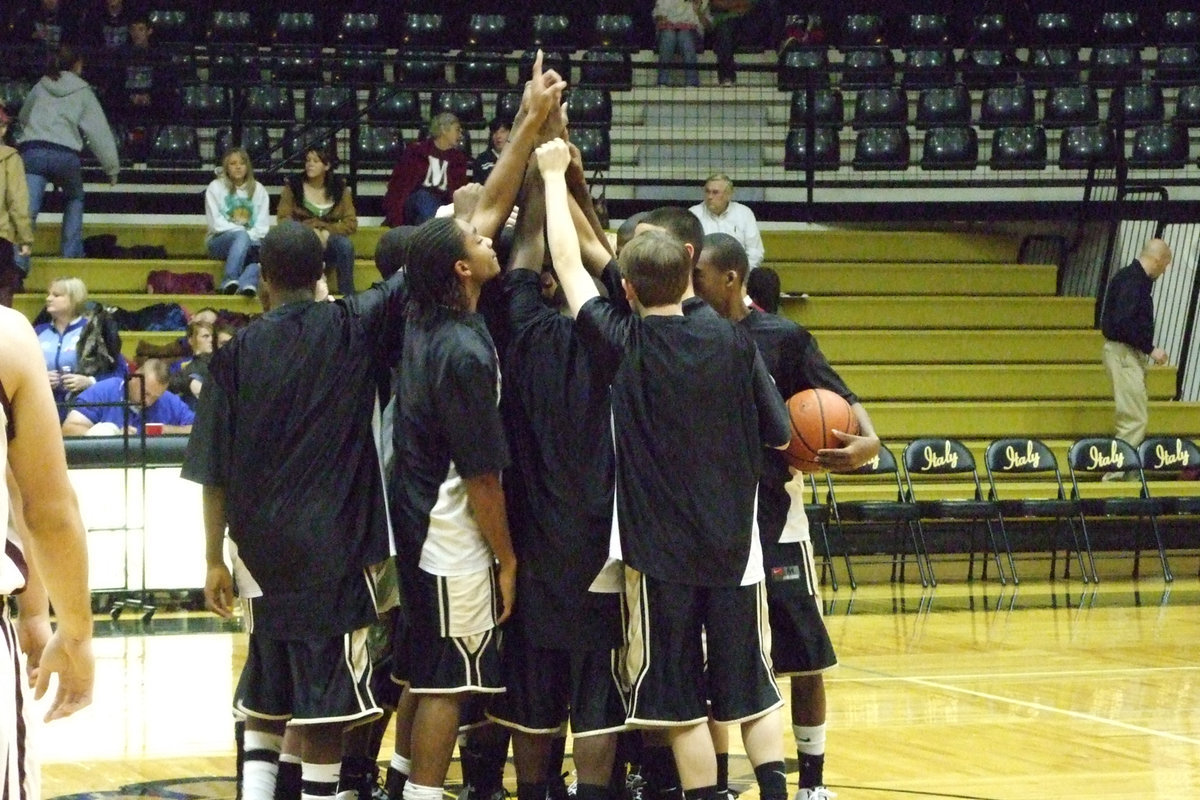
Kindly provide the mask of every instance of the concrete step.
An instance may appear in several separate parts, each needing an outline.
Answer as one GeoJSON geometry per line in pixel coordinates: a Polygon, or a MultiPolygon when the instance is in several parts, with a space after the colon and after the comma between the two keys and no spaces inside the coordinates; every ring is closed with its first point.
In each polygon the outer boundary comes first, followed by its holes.
{"type": "Polygon", "coordinates": [[[923,262],[881,261],[877,262],[783,261],[768,249],[764,264],[779,273],[782,291],[793,294],[806,293],[811,296],[846,295],[960,295],[965,294],[1053,296],[1056,290],[1057,268],[1052,265],[1018,264],[979,264],[955,262],[923,262]]]}
{"type": "MultiPolygon", "coordinates": [[[[966,365],[902,365],[856,364],[837,367],[839,374],[870,409],[874,401],[889,400],[1101,400],[1112,399],[1112,390],[1106,370],[1097,357],[1093,363],[1068,364],[966,365]]],[[[1147,389],[1152,399],[1169,400],[1176,394],[1176,370],[1173,366],[1150,369],[1147,374],[1147,389]]]]}
{"type": "Polygon", "coordinates": [[[903,328],[911,330],[981,329],[1014,329],[1091,328],[1094,304],[1090,298],[1054,297],[936,296],[841,297],[818,296],[807,298],[790,297],[781,299],[780,313],[811,329],[845,328],[850,329],[903,328]]]}
{"type": "Polygon", "coordinates": [[[813,328],[819,345],[831,363],[838,367],[851,364],[977,364],[1054,363],[1065,364],[1096,363],[1100,362],[1103,337],[1098,331],[1090,329],[1004,330],[907,330],[898,328],[874,330],[842,330],[813,328]]]}

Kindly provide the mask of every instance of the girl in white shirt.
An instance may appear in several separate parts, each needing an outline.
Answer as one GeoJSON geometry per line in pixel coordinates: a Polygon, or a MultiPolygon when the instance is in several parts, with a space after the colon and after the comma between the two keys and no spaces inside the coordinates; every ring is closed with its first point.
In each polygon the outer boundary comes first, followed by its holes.
{"type": "Polygon", "coordinates": [[[205,197],[207,228],[206,245],[210,257],[223,260],[225,264],[221,289],[224,294],[240,293],[251,297],[256,296],[260,269],[258,261],[258,247],[269,228],[268,196],[265,188],[254,179],[249,156],[243,148],[235,147],[225,152],[218,177],[209,184],[205,197]]]}

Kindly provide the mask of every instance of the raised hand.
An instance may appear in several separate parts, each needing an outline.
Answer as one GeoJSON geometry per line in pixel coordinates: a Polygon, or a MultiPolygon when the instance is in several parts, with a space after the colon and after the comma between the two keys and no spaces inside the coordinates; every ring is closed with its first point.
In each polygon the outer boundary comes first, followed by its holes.
{"type": "Polygon", "coordinates": [[[565,174],[567,168],[570,163],[571,157],[570,151],[566,143],[561,139],[556,138],[539,146],[535,151],[540,171],[543,176],[565,174]]]}

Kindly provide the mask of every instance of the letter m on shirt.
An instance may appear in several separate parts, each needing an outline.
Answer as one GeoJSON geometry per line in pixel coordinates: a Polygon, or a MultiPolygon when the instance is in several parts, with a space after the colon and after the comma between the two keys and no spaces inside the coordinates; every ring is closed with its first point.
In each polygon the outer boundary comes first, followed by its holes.
{"type": "Polygon", "coordinates": [[[442,160],[429,155],[428,160],[429,165],[422,185],[426,187],[436,188],[444,191],[447,187],[447,182],[449,162],[442,160]]]}

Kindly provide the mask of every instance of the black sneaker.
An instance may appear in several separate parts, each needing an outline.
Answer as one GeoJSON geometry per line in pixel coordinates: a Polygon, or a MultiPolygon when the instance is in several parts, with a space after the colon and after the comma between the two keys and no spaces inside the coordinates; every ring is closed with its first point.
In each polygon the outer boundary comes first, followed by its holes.
{"type": "Polygon", "coordinates": [[[241,295],[249,298],[253,298],[257,296],[257,291],[256,287],[252,286],[243,286],[238,291],[241,295]]]}
{"type": "Polygon", "coordinates": [[[224,283],[221,288],[221,293],[227,295],[233,295],[237,293],[238,289],[238,282],[235,280],[229,280],[224,283]]]}

